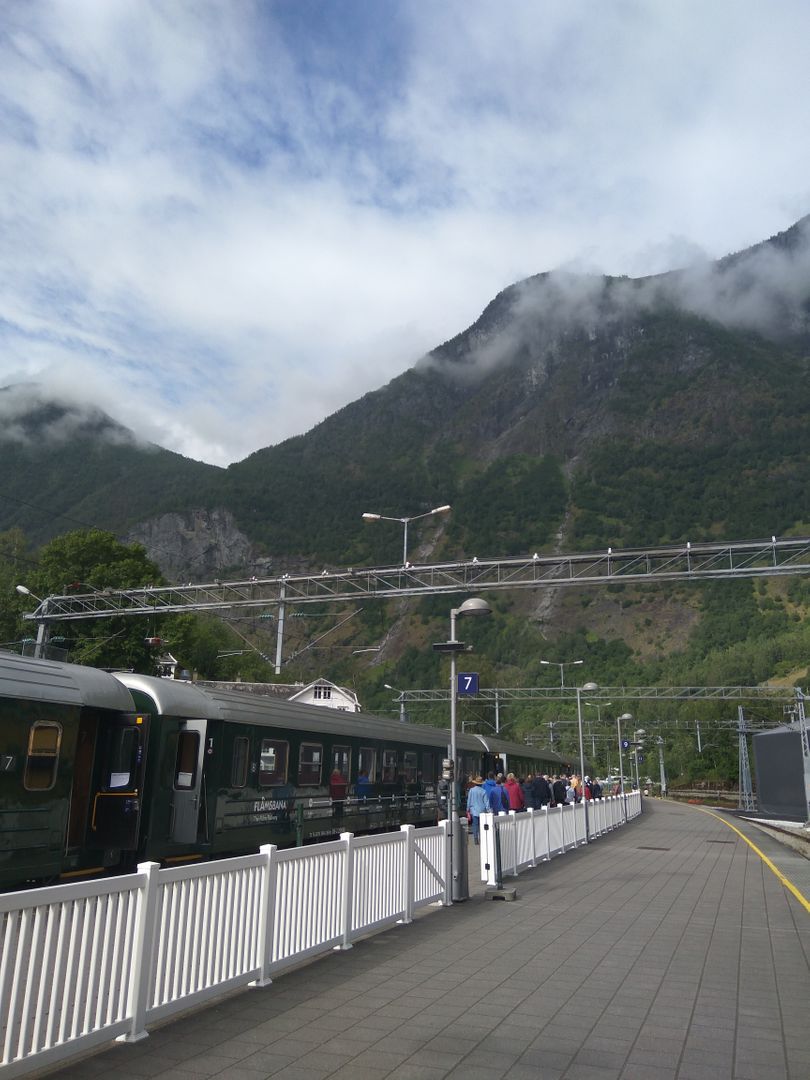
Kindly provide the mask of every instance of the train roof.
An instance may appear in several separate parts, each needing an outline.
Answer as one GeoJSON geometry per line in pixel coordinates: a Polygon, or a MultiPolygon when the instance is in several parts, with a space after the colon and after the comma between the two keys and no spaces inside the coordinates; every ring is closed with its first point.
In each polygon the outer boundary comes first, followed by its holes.
{"type": "Polygon", "coordinates": [[[110,709],[118,711],[130,712],[134,709],[131,697],[123,685],[105,672],[94,668],[20,656],[16,654],[0,651],[0,695],[8,697],[19,697],[46,702],[110,709]]]}
{"type": "MultiPolygon", "coordinates": [[[[0,696],[132,712],[134,707],[130,691],[139,691],[151,700],[157,713],[185,718],[212,719],[306,732],[316,731],[363,738],[386,739],[447,750],[450,729],[402,722],[367,712],[357,713],[237,691],[198,687],[192,683],[127,672],[110,673],[85,666],[21,656],[0,650],[0,696]]],[[[565,759],[550,750],[536,750],[532,747],[499,738],[457,732],[457,745],[459,750],[517,755],[540,762],[563,763],[565,759]]]]}
{"type": "MultiPolygon", "coordinates": [[[[128,689],[141,692],[151,699],[158,713],[188,718],[211,719],[308,732],[316,730],[326,733],[372,739],[389,738],[393,741],[446,748],[449,740],[449,729],[403,722],[365,712],[359,713],[295,702],[247,692],[196,686],[192,683],[122,672],[115,675],[128,689]]],[[[459,733],[456,740],[459,749],[480,752],[482,747],[492,752],[510,753],[545,761],[562,760],[547,751],[540,753],[525,745],[459,733]]]]}

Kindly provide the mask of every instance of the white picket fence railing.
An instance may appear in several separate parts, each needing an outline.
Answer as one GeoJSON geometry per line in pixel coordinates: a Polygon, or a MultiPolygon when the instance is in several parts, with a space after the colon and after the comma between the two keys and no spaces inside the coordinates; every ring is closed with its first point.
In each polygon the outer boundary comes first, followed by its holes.
{"type": "Polygon", "coordinates": [[[270,844],[254,855],[169,869],[145,862],[131,875],[0,895],[0,1074],[3,1080],[35,1071],[115,1038],[135,1041],[146,1036],[146,1025],[244,984],[267,985],[273,974],[294,963],[335,948],[348,949],[356,938],[396,922],[410,922],[417,908],[436,901],[451,904],[447,823],[419,831],[407,824],[397,832],[358,838],[347,832],[337,840],[308,847],[280,850],[270,844]]]}
{"type": "MultiPolygon", "coordinates": [[[[117,1037],[131,1042],[146,1037],[146,1025],[246,984],[262,986],[286,967],[335,948],[348,950],[356,938],[397,922],[410,923],[417,908],[433,902],[452,904],[447,821],[436,827],[418,830],[406,824],[397,832],[359,837],[349,833],[324,844],[281,850],[270,844],[254,855],[167,869],[145,862],[131,875],[0,895],[0,1076],[3,1080],[39,1070],[117,1037]]],[[[481,879],[495,885],[501,873],[510,875],[585,843],[585,811],[582,804],[540,811],[481,816],[481,879]]],[[[589,803],[589,833],[592,840],[625,821],[625,799],[616,797],[589,803]]],[[[626,796],[627,818],[641,813],[640,794],[626,796]]]]}
{"type": "Polygon", "coordinates": [[[627,794],[549,808],[497,814],[482,814],[480,818],[480,860],[481,880],[489,886],[501,885],[503,876],[517,876],[520,872],[592,840],[636,817],[641,813],[641,795],[638,790],[627,794]]]}

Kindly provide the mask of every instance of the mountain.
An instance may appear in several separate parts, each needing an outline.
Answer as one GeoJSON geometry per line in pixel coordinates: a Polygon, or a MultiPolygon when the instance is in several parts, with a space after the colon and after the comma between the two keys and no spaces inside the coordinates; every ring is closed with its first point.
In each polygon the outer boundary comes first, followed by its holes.
{"type": "Polygon", "coordinates": [[[808,456],[799,433],[810,401],[807,372],[810,343],[810,216],[786,232],[747,251],[696,268],[637,280],[549,272],[516,284],[496,297],[473,326],[433,351],[410,371],[334,414],[307,434],[258,452],[228,469],[224,499],[246,532],[275,555],[298,555],[347,563],[390,561],[397,551],[395,540],[359,522],[364,510],[399,516],[451,501],[455,512],[437,554],[511,553],[538,549],[562,530],[567,546],[663,542],[712,536],[745,537],[785,532],[802,521],[808,490],[808,456]]]}
{"type": "Polygon", "coordinates": [[[0,450],[4,470],[0,487],[0,530],[20,527],[34,542],[41,543],[61,533],[87,526],[99,526],[122,533],[135,524],[165,511],[192,508],[207,500],[209,491],[215,492],[221,470],[186,458],[136,438],[135,434],[94,406],[54,401],[37,385],[23,384],[0,389],[0,450]]]}
{"type": "Polygon", "coordinates": [[[172,529],[202,537],[216,514],[226,559],[346,565],[395,561],[401,540],[393,528],[363,525],[365,511],[399,516],[451,502],[455,510],[445,529],[429,521],[413,539],[427,542],[435,556],[518,553],[557,542],[569,548],[770,535],[803,525],[810,473],[801,429],[810,404],[807,370],[810,347],[810,215],[782,234],[713,263],[641,279],[547,272],[508,287],[491,302],[474,325],[434,350],[406,373],[339,411],[307,433],[253,454],[225,470],[187,459],[138,439],[97,409],[52,402],[33,386],[0,391],[0,443],[6,467],[0,502],[0,530],[19,525],[36,541],[89,522],[161,547],[160,563],[184,577],[183,551],[170,551],[172,529]]]}

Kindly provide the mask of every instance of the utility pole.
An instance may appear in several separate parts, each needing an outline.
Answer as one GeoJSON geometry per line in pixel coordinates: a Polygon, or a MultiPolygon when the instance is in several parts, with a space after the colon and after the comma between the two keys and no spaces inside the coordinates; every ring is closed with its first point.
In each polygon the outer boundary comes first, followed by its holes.
{"type": "Polygon", "coordinates": [[[796,709],[801,743],[805,790],[805,822],[810,824],[810,744],[806,720],[805,707],[805,695],[797,686],[796,691],[796,709]]]}
{"type": "Polygon", "coordinates": [[[738,791],[738,810],[755,811],[756,805],[753,793],[747,741],[748,730],[743,707],[738,705],[739,768],[738,791]]]}
{"type": "Polygon", "coordinates": [[[657,740],[659,755],[660,779],[661,797],[664,798],[667,794],[667,781],[664,762],[663,747],[664,749],[664,738],[659,736],[657,740]]]}

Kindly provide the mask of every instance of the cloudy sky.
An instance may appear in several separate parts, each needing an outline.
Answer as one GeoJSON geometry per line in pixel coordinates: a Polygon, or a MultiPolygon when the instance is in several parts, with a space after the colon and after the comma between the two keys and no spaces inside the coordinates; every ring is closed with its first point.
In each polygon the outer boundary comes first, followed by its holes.
{"type": "Polygon", "coordinates": [[[637,276],[725,254],[766,238],[810,212],[810,5],[804,0],[581,0],[186,0],[0,0],[0,385],[35,380],[69,397],[83,396],[156,443],[219,465],[308,429],[332,411],[407,369],[426,351],[469,325],[499,290],[522,277],[559,267],[637,276]]]}

